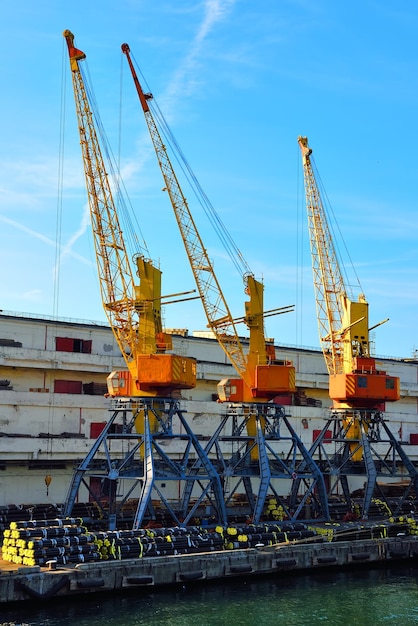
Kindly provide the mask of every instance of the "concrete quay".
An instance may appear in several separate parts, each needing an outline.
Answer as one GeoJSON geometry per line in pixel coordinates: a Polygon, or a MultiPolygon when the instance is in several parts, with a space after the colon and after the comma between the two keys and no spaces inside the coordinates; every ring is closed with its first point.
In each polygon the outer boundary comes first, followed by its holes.
{"type": "Polygon", "coordinates": [[[56,565],[53,561],[47,567],[33,566],[21,566],[0,560],[0,603],[36,601],[43,602],[58,598],[97,593],[119,593],[133,589],[165,586],[226,580],[236,577],[277,576],[287,575],[291,572],[309,573],[326,568],[350,568],[361,565],[365,567],[403,562],[410,564],[418,559],[418,536],[401,536],[375,539],[304,544],[289,543],[238,550],[225,550],[213,552],[82,563],[73,567],[56,565]]]}

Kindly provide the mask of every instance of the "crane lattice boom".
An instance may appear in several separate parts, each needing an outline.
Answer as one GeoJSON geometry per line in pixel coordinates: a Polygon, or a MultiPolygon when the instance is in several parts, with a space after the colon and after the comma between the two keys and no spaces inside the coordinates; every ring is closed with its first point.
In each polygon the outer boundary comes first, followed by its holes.
{"type": "Polygon", "coordinates": [[[73,47],[73,36],[68,30],[63,34],[66,38],[70,56],[77,117],[79,124],[80,140],[94,240],[102,299],[111,327],[117,330],[117,337],[122,353],[126,354],[126,348],[136,344],[135,325],[132,316],[135,310],[127,294],[134,293],[134,280],[122,237],[122,233],[114,204],[111,190],[87,97],[82,75],[77,62],[85,58],[85,54],[73,47]]]}
{"type": "Polygon", "coordinates": [[[299,137],[298,141],[302,151],[305,189],[312,262],[314,287],[316,295],[317,313],[320,339],[329,373],[343,373],[343,358],[341,346],[341,338],[339,332],[342,326],[343,315],[341,297],[345,290],[343,278],[337,259],[320,194],[315,179],[310,158],[312,151],[309,147],[306,137],[299,137]]]}

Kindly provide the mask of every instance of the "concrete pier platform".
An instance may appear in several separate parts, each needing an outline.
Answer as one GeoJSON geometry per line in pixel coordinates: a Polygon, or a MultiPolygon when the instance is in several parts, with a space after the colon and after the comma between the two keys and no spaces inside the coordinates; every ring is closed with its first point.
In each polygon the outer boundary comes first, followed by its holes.
{"type": "Polygon", "coordinates": [[[172,585],[226,580],[235,577],[282,576],[292,572],[311,572],[326,568],[351,568],[359,565],[368,566],[390,564],[396,562],[411,563],[418,560],[418,536],[401,536],[374,539],[303,544],[289,543],[238,550],[226,550],[196,554],[187,554],[85,563],[65,567],[50,562],[47,567],[33,566],[21,566],[0,560],[0,603],[34,601],[45,602],[53,598],[66,597],[102,592],[114,593],[135,588],[165,587],[172,585]]]}

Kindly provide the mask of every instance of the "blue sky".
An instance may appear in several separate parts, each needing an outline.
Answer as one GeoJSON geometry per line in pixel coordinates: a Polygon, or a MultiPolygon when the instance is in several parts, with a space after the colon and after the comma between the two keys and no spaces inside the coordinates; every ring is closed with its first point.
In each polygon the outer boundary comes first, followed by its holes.
{"type": "MultiPolygon", "coordinates": [[[[353,0],[349,3],[326,0],[213,0],[168,2],[151,0],[85,1],[82,6],[50,0],[2,1],[0,62],[3,88],[0,103],[0,256],[2,268],[1,310],[88,320],[104,320],[90,229],[68,60],[62,31],[70,28],[84,53],[103,124],[122,169],[125,186],[150,252],[163,271],[163,293],[174,293],[195,288],[167,196],[161,192],[162,179],[120,46],[126,41],[202,186],[256,276],[265,280],[265,309],[296,304],[296,313],[266,319],[266,333],[281,344],[319,347],[303,191],[301,159],[296,137],[307,134],[322,181],[370,307],[371,325],[387,317],[391,320],[375,331],[376,354],[409,358],[418,347],[418,232],[416,187],[417,171],[413,138],[417,135],[418,5],[412,0],[396,4],[388,0],[353,0]],[[60,163],[60,145],[64,147],[64,162],[60,163]]],[[[194,215],[234,316],[242,316],[245,297],[240,279],[197,209],[194,215]]],[[[193,330],[205,329],[206,322],[200,302],[165,307],[165,326],[193,330]]]]}

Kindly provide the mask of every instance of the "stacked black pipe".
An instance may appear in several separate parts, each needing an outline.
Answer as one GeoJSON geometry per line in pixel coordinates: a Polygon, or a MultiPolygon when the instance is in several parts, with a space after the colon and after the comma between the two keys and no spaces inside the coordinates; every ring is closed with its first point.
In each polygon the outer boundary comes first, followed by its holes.
{"type": "Polygon", "coordinates": [[[287,522],[230,526],[218,526],[214,529],[199,527],[171,527],[147,529],[88,532],[81,517],[63,519],[58,518],[14,521],[5,531],[2,549],[4,559],[18,564],[46,566],[50,560],[60,564],[67,564],[106,560],[115,560],[213,552],[226,549],[231,550],[260,547],[294,542],[341,541],[395,536],[401,534],[410,534],[416,527],[415,519],[399,518],[379,523],[347,522],[313,527],[300,522],[287,522]]]}
{"type": "Polygon", "coordinates": [[[228,549],[241,549],[272,545],[294,541],[307,540],[317,536],[317,532],[303,523],[297,522],[293,523],[289,522],[282,522],[278,524],[265,524],[243,526],[229,527],[224,531],[225,547],[228,549]]]}
{"type": "Polygon", "coordinates": [[[333,541],[337,541],[377,539],[383,539],[388,537],[403,536],[410,535],[413,527],[413,520],[401,519],[397,518],[396,520],[375,523],[371,522],[355,522],[334,524],[333,531],[333,541]]]}
{"type": "Polygon", "coordinates": [[[102,559],[121,559],[187,554],[199,553],[220,550],[224,548],[224,541],[222,535],[217,532],[205,531],[198,527],[190,527],[186,528],[174,527],[175,528],[146,529],[100,532],[95,534],[95,541],[102,559]]]}
{"type": "Polygon", "coordinates": [[[27,520],[15,521],[10,524],[10,528],[5,530],[2,549],[3,559],[18,564],[31,566],[36,565],[45,566],[50,561],[54,561],[58,564],[77,563],[95,561],[101,559],[94,541],[94,536],[89,534],[83,525],[83,520],[79,518],[69,518],[65,520],[57,519],[27,520]]]}

